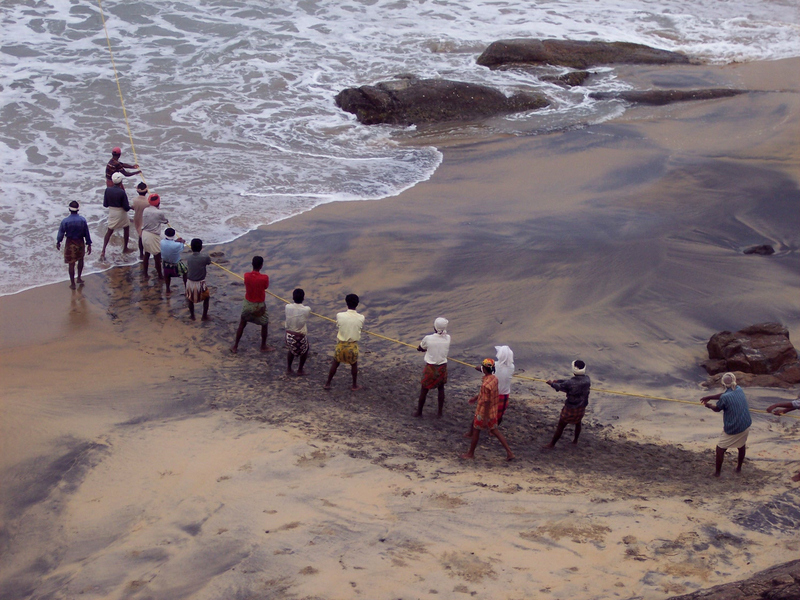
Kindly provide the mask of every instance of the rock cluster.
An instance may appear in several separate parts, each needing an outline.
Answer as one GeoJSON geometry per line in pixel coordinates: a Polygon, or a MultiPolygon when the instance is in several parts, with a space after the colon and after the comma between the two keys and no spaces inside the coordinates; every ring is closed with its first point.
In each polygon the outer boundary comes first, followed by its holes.
{"type": "Polygon", "coordinates": [[[670,600],[800,600],[800,560],[795,560],[760,572],[747,579],[728,584],[719,585],[709,589],[670,598],[670,600]]]}
{"type": "Polygon", "coordinates": [[[721,373],[729,371],[737,373],[737,380],[743,385],[752,385],[770,387],[787,387],[800,382],[800,364],[797,351],[790,342],[788,329],[781,324],[775,322],[756,324],[736,332],[723,331],[712,336],[707,345],[709,359],[701,364],[711,376],[716,375],[715,381],[721,373]]]}

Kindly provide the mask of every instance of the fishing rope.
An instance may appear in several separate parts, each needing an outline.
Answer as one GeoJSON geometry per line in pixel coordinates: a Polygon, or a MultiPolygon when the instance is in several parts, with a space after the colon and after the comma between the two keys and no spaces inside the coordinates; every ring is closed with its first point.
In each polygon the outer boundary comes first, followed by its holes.
{"type": "MultiPolygon", "coordinates": [[[[131,148],[134,158],[134,164],[138,164],[138,160],[124,100],[123,94],[121,88],[120,80],[114,59],[111,43],[102,6],[102,0],[98,0],[98,5],[109,52],[117,86],[125,122],[129,137],[131,148]]],[[[140,167],[140,177],[146,184],[146,180],[140,167]]]]}
{"type": "MultiPolygon", "coordinates": [[[[592,387],[591,390],[597,393],[632,397],[686,404],[697,406],[698,402],[686,400],[652,395],[592,387]]],[[[416,349],[417,346],[374,332],[367,330],[362,330],[365,334],[397,344],[416,349]]],[[[538,382],[546,383],[548,380],[517,374],[512,374],[514,378],[538,382]]],[[[231,275],[243,281],[243,277],[216,262],[210,263],[231,275]]],[[[448,356],[448,361],[454,362],[474,369],[478,366],[448,356]]],[[[266,289],[266,293],[286,304],[291,304],[290,301],[266,289]]],[[[332,323],[337,323],[334,319],[318,313],[312,312],[310,314],[317,317],[332,323]]],[[[754,409],[750,409],[751,412],[767,414],[772,414],[764,410],[754,409]]],[[[800,419],[800,416],[785,414],[787,415],[772,415],[775,416],[784,416],[795,419],[800,419]]]]}
{"type": "MultiPolygon", "coordinates": [[[[118,73],[115,63],[109,35],[102,7],[102,0],[97,1],[110,55],[122,108],[134,158],[134,163],[138,165],[138,159],[136,153],[118,73]]],[[[677,403],[689,404],[697,406],[697,402],[673,398],[591,387],[591,390],[597,393],[640,398],[677,403]]],[[[417,346],[371,331],[363,330],[368,335],[397,344],[416,349],[417,346]]],[[[546,383],[548,380],[513,373],[514,378],[531,381],[546,383]]],[[[233,276],[243,281],[243,277],[221,265],[212,261],[213,265],[233,276]]],[[[473,368],[478,366],[453,358],[448,358],[449,361],[473,368]]],[[[334,319],[311,311],[311,315],[336,324],[334,319]]],[[[290,304],[290,301],[266,290],[266,293],[286,304],[290,304]]],[[[800,420],[800,416],[786,414],[773,416],[782,416],[800,420]]],[[[772,414],[764,410],[750,409],[753,413],[772,414]]],[[[142,180],[146,182],[144,175],[140,174],[142,180]]]]}

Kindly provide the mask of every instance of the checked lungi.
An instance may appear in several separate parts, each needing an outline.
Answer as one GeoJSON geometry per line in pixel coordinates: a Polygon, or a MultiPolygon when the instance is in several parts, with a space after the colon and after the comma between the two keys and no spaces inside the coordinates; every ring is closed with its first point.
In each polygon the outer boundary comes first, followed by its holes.
{"type": "Polygon", "coordinates": [[[285,346],[293,356],[301,356],[305,354],[309,351],[309,344],[307,335],[297,332],[287,330],[285,333],[285,346]]]}
{"type": "Polygon", "coordinates": [[[576,424],[580,423],[586,411],[586,407],[572,408],[565,406],[562,409],[560,416],[560,420],[568,424],[576,424]]]}

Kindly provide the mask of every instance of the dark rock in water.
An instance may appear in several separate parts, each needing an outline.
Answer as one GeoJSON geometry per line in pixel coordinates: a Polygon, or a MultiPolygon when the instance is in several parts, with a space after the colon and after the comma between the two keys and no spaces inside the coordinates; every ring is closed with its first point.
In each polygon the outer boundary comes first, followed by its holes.
{"type": "Polygon", "coordinates": [[[590,94],[591,99],[606,100],[618,99],[633,103],[653,105],[664,105],[675,102],[724,98],[748,93],[748,90],[717,88],[715,89],[687,90],[659,90],[637,91],[605,92],[595,92],[590,94]]]}
{"type": "Polygon", "coordinates": [[[755,574],[750,578],[679,596],[674,596],[668,600],[800,600],[800,560],[797,560],[775,566],[755,574]]]}
{"type": "Polygon", "coordinates": [[[753,254],[766,256],[771,255],[775,253],[773,246],[766,244],[762,245],[747,247],[743,252],[744,254],[751,255],[753,254]]]}
{"type": "Polygon", "coordinates": [[[477,64],[492,68],[511,63],[524,64],[545,64],[565,66],[578,69],[583,69],[596,65],[619,64],[689,64],[691,59],[679,53],[658,49],[643,45],[623,42],[597,42],[587,41],[524,39],[510,39],[493,42],[477,59],[477,64]]]}
{"type": "Polygon", "coordinates": [[[545,81],[566,87],[572,87],[581,86],[591,74],[590,72],[584,70],[580,71],[574,71],[558,76],[545,76],[541,77],[541,81],[545,81]]]}
{"type": "Polygon", "coordinates": [[[733,333],[725,331],[713,335],[706,346],[710,359],[701,364],[711,376],[727,371],[731,371],[737,374],[737,382],[747,385],[787,387],[792,384],[800,383],[800,363],[797,352],[789,340],[788,329],[779,323],[764,323],[754,325],[733,333]]]}
{"type": "Polygon", "coordinates": [[[473,120],[498,115],[539,109],[551,104],[543,95],[520,93],[508,98],[499,90],[486,86],[440,79],[403,78],[379,83],[374,86],[344,89],[335,98],[336,104],[342,109],[355,115],[362,124],[387,124],[406,125],[452,121],[473,120]]]}

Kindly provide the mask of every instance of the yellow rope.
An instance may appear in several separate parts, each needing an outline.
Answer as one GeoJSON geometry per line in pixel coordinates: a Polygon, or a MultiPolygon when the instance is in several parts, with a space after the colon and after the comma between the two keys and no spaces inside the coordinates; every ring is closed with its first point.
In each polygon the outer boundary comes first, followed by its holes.
{"type": "MultiPolygon", "coordinates": [[[[98,5],[103,26],[113,69],[120,99],[123,113],[128,133],[132,151],[134,158],[134,164],[138,164],[138,160],[133,139],[122,92],[118,72],[115,63],[110,39],[102,6],[101,0],[98,0],[98,5]]],[[[146,184],[146,180],[142,172],[139,173],[141,178],[146,184]]]]}
{"type": "MultiPolygon", "coordinates": [[[[119,95],[135,163],[138,164],[138,159],[136,153],[123,95],[110,41],[102,6],[102,0],[98,0],[98,4],[117,85],[119,95]]],[[[697,405],[697,402],[678,399],[603,389],[592,387],[592,391],[609,394],[688,404],[697,405]]],[[[370,331],[364,330],[366,334],[401,345],[416,349],[414,345],[370,331]]],[[[212,264],[233,276],[243,280],[241,276],[213,261],[212,264]]],[[[539,382],[547,382],[543,379],[515,374],[515,378],[539,382]]],[[[476,365],[452,358],[447,360],[475,369],[476,365]]],[[[335,323],[335,320],[321,314],[310,312],[317,317],[335,323]]],[[[287,304],[291,304],[288,300],[268,291],[270,295],[287,304]]],[[[770,414],[763,410],[751,409],[751,412],[770,414]]],[[[784,415],[790,418],[800,419],[800,417],[792,415],[784,415]]],[[[144,175],[140,174],[142,180],[146,182],[144,175]]]]}
{"type": "MultiPolygon", "coordinates": [[[[697,406],[699,402],[672,398],[612,390],[592,387],[592,392],[641,398],[654,400],[688,404],[697,406]]],[[[415,349],[418,347],[411,344],[370,331],[364,330],[366,334],[388,341],[415,349]]],[[[545,383],[548,380],[518,374],[513,374],[514,378],[545,383]]],[[[217,263],[212,261],[212,264],[231,275],[243,281],[243,277],[236,273],[217,263]]],[[[448,361],[454,362],[472,368],[476,368],[476,365],[449,357],[448,361]]],[[[311,312],[310,314],[330,322],[335,323],[334,319],[317,313],[311,312]]],[[[289,305],[290,301],[275,294],[267,290],[266,293],[289,305]]],[[[767,414],[772,414],[764,410],[751,409],[751,412],[767,414]]],[[[790,415],[783,415],[791,418],[800,419],[800,416],[790,415]]]]}

